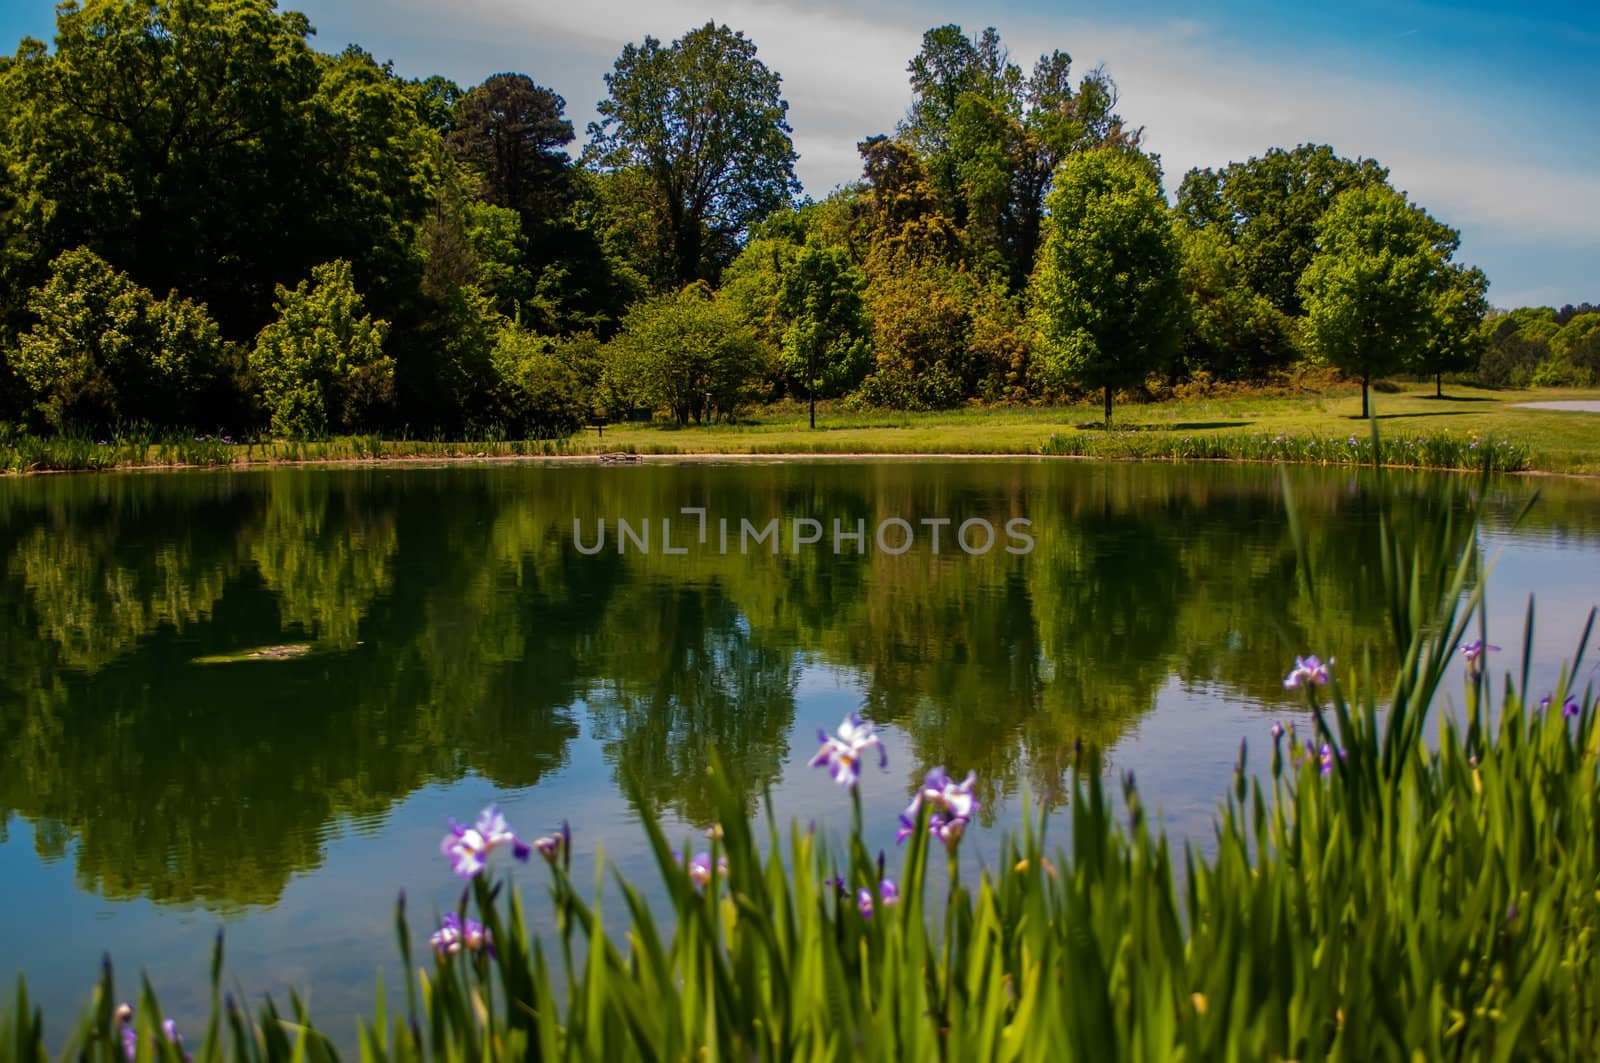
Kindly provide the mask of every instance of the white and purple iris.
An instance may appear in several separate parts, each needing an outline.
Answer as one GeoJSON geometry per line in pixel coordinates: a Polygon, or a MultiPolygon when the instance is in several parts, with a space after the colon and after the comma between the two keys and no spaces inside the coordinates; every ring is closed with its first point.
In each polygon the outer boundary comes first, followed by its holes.
{"type": "Polygon", "coordinates": [[[1292,690],[1303,686],[1313,686],[1325,684],[1329,681],[1329,668],[1336,662],[1332,657],[1325,663],[1316,655],[1305,657],[1297,657],[1295,667],[1283,681],[1284,688],[1292,690]]]}
{"type": "MultiPolygon", "coordinates": [[[[709,852],[702,851],[696,854],[689,862],[687,869],[688,876],[697,886],[704,888],[711,883],[713,868],[713,861],[709,852]]],[[[726,876],[729,869],[728,859],[724,855],[715,861],[715,869],[719,875],[726,876]]]]}
{"type": "MultiPolygon", "coordinates": [[[[133,1007],[124,1003],[119,1005],[114,1014],[120,1030],[120,1038],[124,1056],[128,1061],[137,1060],[139,1046],[136,1026],[133,1020],[133,1007]]],[[[161,1031],[168,1043],[178,1048],[186,1060],[191,1057],[183,1050],[182,1041],[173,1019],[167,1017],[161,1024],[161,1031]]]]}
{"type": "Polygon", "coordinates": [[[876,898],[871,888],[862,886],[857,892],[857,904],[862,917],[869,920],[873,917],[875,903],[886,909],[896,906],[899,902],[898,887],[892,879],[884,878],[879,883],[876,898]]]}
{"type": "Polygon", "coordinates": [[[969,820],[979,806],[972,792],[977,773],[971,771],[959,784],[952,780],[941,765],[929,771],[921,788],[900,817],[901,824],[896,836],[897,843],[902,842],[915,830],[918,814],[923,803],[927,801],[931,810],[927,829],[949,848],[953,848],[959,841],[969,820]]]}
{"type": "Polygon", "coordinates": [[[561,829],[554,834],[540,837],[532,843],[532,847],[540,853],[550,865],[554,866],[560,858],[570,861],[571,841],[570,825],[564,819],[561,829]]]}
{"type": "Polygon", "coordinates": [[[1499,652],[1500,647],[1487,644],[1480,639],[1461,645],[1460,650],[1466,662],[1469,676],[1476,678],[1481,672],[1481,658],[1489,651],[1499,652]]]}
{"type": "Polygon", "coordinates": [[[858,781],[860,764],[868,749],[877,748],[881,767],[887,768],[887,753],[872,724],[864,721],[853,712],[838,727],[835,735],[828,735],[825,730],[819,729],[818,736],[823,745],[809,763],[811,767],[827,766],[835,782],[845,787],[854,787],[858,781]]]}
{"type": "Polygon", "coordinates": [[[533,848],[522,841],[510,830],[505,818],[496,805],[491,804],[483,810],[473,827],[463,827],[452,818],[450,832],[441,841],[441,851],[451,862],[453,872],[461,878],[471,878],[482,872],[493,849],[510,844],[515,859],[526,863],[533,848]]]}
{"type": "Polygon", "coordinates": [[[457,954],[464,948],[472,952],[485,950],[493,957],[494,951],[491,935],[478,921],[468,918],[463,921],[459,915],[453,912],[445,915],[440,928],[430,938],[430,943],[441,958],[457,954]]]}

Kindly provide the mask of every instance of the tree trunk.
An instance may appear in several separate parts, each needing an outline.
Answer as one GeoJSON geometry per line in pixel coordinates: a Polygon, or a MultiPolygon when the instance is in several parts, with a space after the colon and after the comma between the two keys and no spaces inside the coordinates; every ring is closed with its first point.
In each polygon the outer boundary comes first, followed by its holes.
{"type": "Polygon", "coordinates": [[[1106,386],[1104,390],[1104,421],[1106,430],[1110,431],[1112,424],[1112,390],[1110,386],[1106,386]]]}
{"type": "Polygon", "coordinates": [[[1442,398],[1442,373],[1436,373],[1436,398],[1442,398]]]}
{"type": "MultiPolygon", "coordinates": [[[[809,412],[810,428],[814,430],[816,426],[815,377],[814,362],[815,354],[814,350],[808,350],[807,367],[807,385],[809,412]]],[[[814,347],[814,337],[811,342],[811,346],[814,347]]]]}
{"type": "Polygon", "coordinates": [[[1361,415],[1363,419],[1369,418],[1369,409],[1368,390],[1369,382],[1367,377],[1363,376],[1362,381],[1362,411],[1361,415]]]}

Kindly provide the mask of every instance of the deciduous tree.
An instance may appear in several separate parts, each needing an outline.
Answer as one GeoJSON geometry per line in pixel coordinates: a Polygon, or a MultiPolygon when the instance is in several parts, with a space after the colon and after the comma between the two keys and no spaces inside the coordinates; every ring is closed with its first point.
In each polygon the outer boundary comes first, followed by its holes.
{"type": "Polygon", "coordinates": [[[1148,159],[1117,148],[1070,155],[1057,172],[1049,201],[1045,240],[1031,283],[1031,313],[1039,337],[1038,370],[1045,383],[1057,387],[1070,384],[1103,391],[1106,426],[1111,424],[1113,390],[1140,382],[1169,358],[1179,338],[1181,300],[1180,253],[1170,214],[1148,159]]]}
{"type": "Polygon", "coordinates": [[[1306,335],[1315,354],[1325,362],[1362,380],[1362,417],[1369,413],[1368,391],[1372,379],[1397,371],[1428,345],[1436,327],[1439,305],[1448,288],[1447,262],[1458,236],[1386,185],[1374,185],[1343,192],[1316,225],[1316,254],[1299,280],[1306,311],[1306,335]]]}
{"type": "Polygon", "coordinates": [[[666,46],[653,37],[626,46],[606,79],[610,95],[597,105],[601,121],[589,124],[589,164],[608,171],[638,170],[655,193],[643,206],[655,212],[656,222],[669,239],[664,272],[677,284],[715,278],[736,253],[750,226],[786,203],[799,188],[793,169],[795,158],[779,77],[757,58],[755,44],[740,32],[709,22],[666,46]]]}

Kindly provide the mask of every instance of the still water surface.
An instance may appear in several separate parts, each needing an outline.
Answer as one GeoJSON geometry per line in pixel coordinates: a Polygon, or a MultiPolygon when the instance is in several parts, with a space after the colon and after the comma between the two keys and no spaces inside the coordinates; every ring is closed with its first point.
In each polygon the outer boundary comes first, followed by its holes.
{"type": "MultiPolygon", "coordinates": [[[[391,929],[395,893],[407,890],[417,937],[457,893],[437,847],[444,823],[498,799],[524,834],[573,823],[578,866],[590,868],[598,845],[631,876],[654,882],[629,785],[685,839],[707,826],[706,749],[717,746],[752,797],[770,789],[781,820],[848,822],[847,804],[823,772],[806,769],[816,730],[858,710],[880,724],[892,755],[887,773],[870,767],[862,780],[873,845],[891,848],[895,814],[926,767],[979,772],[983,816],[967,852],[979,858],[1019,813],[1022,792],[1059,804],[1076,740],[1106,746],[1112,772],[1132,771],[1174,835],[1202,842],[1243,738],[1262,752],[1271,720],[1299,715],[1280,683],[1296,652],[1386,660],[1377,553],[1378,481],[1353,470],[1294,469],[1288,477],[1307,535],[1316,605],[1300,589],[1279,471],[1266,467],[886,461],[788,464],[513,465],[58,477],[0,480],[0,981],[23,970],[56,1029],[85,999],[105,949],[125,979],[147,967],[175,1016],[200,1015],[211,935],[226,926],[229,970],[248,996],[310,985],[314,1014],[341,1038],[370,1004],[372,973],[398,974],[391,929]],[[987,552],[963,550],[956,531],[971,520],[996,530],[987,552]],[[738,532],[781,520],[777,555],[738,532]],[[818,520],[822,541],[795,546],[793,519],[818,520]],[[617,519],[635,533],[618,551],[617,519]]],[[[1480,501],[1496,668],[1520,664],[1526,595],[1538,593],[1534,683],[1550,685],[1600,594],[1600,488],[1554,479],[1520,526],[1511,521],[1536,485],[1503,479],[1480,501]]],[[[1477,485],[1468,479],[1404,475],[1386,481],[1399,524],[1436,543],[1447,514],[1461,521],[1477,485]]],[[[537,914],[542,894],[537,866],[517,872],[537,914]]]]}

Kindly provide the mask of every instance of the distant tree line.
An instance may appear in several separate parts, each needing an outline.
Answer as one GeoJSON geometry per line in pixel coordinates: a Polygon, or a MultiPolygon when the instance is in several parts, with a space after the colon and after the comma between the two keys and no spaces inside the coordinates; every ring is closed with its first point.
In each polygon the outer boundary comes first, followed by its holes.
{"type": "Polygon", "coordinates": [[[59,6],[54,47],[28,38],[0,62],[0,418],[44,431],[212,430],[303,437],[340,433],[564,435],[588,419],[648,408],[687,423],[731,416],[742,402],[820,397],[898,408],[1103,396],[1161,381],[1259,379],[1316,360],[1366,382],[1383,375],[1469,373],[1493,384],[1593,383],[1599,318],[1590,306],[1489,314],[1484,273],[1454,260],[1460,236],[1392,188],[1381,165],[1311,144],[1185,175],[1169,207],[1160,162],[1117,112],[1117,86],[1102,68],[1074,78],[1068,54],[1053,50],[1023,70],[992,28],[972,37],[953,24],[929,30],[908,67],[914,102],[895,132],[862,140],[863,176],[819,200],[800,199],[782,84],[743,34],[710,22],[667,44],[648,36],[617,57],[578,162],[563,98],[521,73],[498,74],[469,89],[439,77],[408,81],[355,46],[333,55],[313,50],[308,20],[264,0],[77,0],[59,6]]]}

